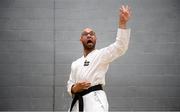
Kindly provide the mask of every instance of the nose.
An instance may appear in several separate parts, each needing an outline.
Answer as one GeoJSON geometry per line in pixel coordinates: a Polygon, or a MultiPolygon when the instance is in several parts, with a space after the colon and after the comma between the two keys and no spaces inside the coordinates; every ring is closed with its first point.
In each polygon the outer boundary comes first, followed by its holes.
{"type": "Polygon", "coordinates": [[[87,38],[91,38],[91,35],[89,34],[88,33],[87,38]]]}
{"type": "Polygon", "coordinates": [[[89,32],[87,36],[91,36],[89,32]]]}

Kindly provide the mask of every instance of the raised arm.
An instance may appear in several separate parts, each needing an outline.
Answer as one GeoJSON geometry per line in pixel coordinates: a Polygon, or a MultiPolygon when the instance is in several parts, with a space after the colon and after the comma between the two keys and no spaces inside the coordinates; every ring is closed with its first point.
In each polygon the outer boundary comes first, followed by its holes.
{"type": "Polygon", "coordinates": [[[107,47],[106,47],[102,49],[101,50],[102,57],[101,58],[102,63],[107,63],[107,64],[111,62],[117,58],[122,55],[127,51],[130,37],[130,29],[126,29],[126,25],[129,19],[130,19],[131,11],[130,13],[130,8],[127,6],[122,6],[119,10],[119,27],[117,32],[116,41],[112,44],[107,47]]]}

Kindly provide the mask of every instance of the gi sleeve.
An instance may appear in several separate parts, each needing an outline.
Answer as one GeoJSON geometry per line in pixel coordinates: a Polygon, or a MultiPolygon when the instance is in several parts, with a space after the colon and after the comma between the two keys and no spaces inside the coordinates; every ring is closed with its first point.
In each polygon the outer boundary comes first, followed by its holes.
{"type": "Polygon", "coordinates": [[[67,82],[67,92],[72,96],[71,88],[74,83],[75,85],[75,80],[73,71],[74,69],[73,68],[73,64],[72,62],[71,68],[71,72],[69,78],[69,80],[67,82]]]}
{"type": "Polygon", "coordinates": [[[117,58],[122,55],[127,51],[130,38],[130,29],[122,29],[118,28],[116,39],[116,41],[112,44],[107,47],[106,47],[102,49],[101,50],[102,57],[101,58],[102,63],[109,63],[116,59],[117,58]]]}

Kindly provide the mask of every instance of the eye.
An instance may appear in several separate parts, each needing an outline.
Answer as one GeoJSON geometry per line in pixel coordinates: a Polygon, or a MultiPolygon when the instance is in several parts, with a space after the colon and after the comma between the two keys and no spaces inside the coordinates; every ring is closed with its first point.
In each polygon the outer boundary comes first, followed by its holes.
{"type": "Polygon", "coordinates": [[[84,32],[80,35],[85,36],[89,35],[88,34],[87,32],[84,32]]]}
{"type": "Polygon", "coordinates": [[[89,34],[92,36],[96,35],[95,34],[95,32],[91,31],[92,32],[87,33],[89,32],[82,32],[81,36],[82,35],[83,36],[87,36],[89,34]]]}
{"type": "Polygon", "coordinates": [[[95,32],[91,31],[89,34],[92,36],[96,35],[95,34],[95,32]]]}

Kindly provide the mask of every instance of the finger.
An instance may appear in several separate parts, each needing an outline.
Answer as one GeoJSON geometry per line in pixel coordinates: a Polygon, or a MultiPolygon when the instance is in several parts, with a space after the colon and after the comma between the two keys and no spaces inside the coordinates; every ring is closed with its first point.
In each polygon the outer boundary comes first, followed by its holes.
{"type": "Polygon", "coordinates": [[[90,83],[90,82],[86,80],[82,80],[80,81],[78,82],[83,84],[84,83],[90,83]]]}
{"type": "Polygon", "coordinates": [[[84,82],[89,83],[91,82],[88,80],[84,80],[84,82]]]}
{"type": "Polygon", "coordinates": [[[129,10],[125,7],[124,6],[123,13],[127,13],[128,11],[129,10]]]}
{"type": "Polygon", "coordinates": [[[86,81],[83,80],[79,80],[81,81],[78,81],[78,83],[82,83],[86,81]]]}
{"type": "Polygon", "coordinates": [[[92,84],[90,82],[86,82],[87,86],[88,85],[92,84]]]}
{"type": "Polygon", "coordinates": [[[79,84],[84,87],[85,85],[86,87],[86,83],[84,82],[83,82],[79,83],[79,84]]]}
{"type": "Polygon", "coordinates": [[[121,8],[119,12],[119,16],[123,13],[123,9],[121,8]]]}
{"type": "Polygon", "coordinates": [[[123,12],[125,10],[125,6],[123,4],[122,6],[123,12]]]}
{"type": "Polygon", "coordinates": [[[126,11],[127,10],[125,4],[124,7],[124,11],[126,11]]]}
{"type": "Polygon", "coordinates": [[[125,11],[124,12],[124,13],[129,14],[130,14],[130,8],[128,6],[125,11]]]}
{"type": "Polygon", "coordinates": [[[88,89],[90,86],[91,85],[86,85],[82,88],[84,89],[88,89]]]}
{"type": "Polygon", "coordinates": [[[121,6],[120,10],[122,13],[123,10],[121,6]]]}
{"type": "Polygon", "coordinates": [[[81,84],[85,83],[82,81],[77,82],[80,84],[81,84]]]}
{"type": "Polygon", "coordinates": [[[127,4],[125,8],[126,8],[127,11],[128,9],[128,5],[127,4]]]}
{"type": "Polygon", "coordinates": [[[86,86],[83,88],[90,88],[90,86],[86,86]]]}
{"type": "Polygon", "coordinates": [[[82,89],[86,90],[90,87],[85,87],[82,89]]]}
{"type": "Polygon", "coordinates": [[[132,12],[130,7],[129,6],[128,13],[130,16],[132,12]]]}
{"type": "Polygon", "coordinates": [[[84,86],[90,86],[92,84],[90,83],[85,83],[84,86]]]}

